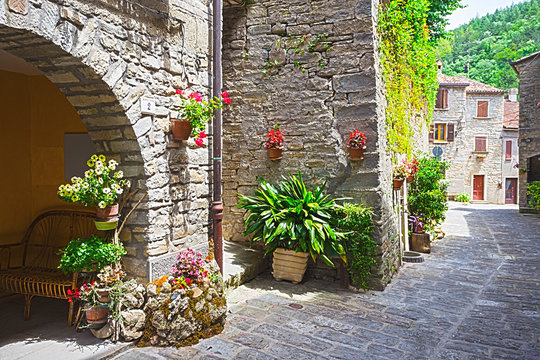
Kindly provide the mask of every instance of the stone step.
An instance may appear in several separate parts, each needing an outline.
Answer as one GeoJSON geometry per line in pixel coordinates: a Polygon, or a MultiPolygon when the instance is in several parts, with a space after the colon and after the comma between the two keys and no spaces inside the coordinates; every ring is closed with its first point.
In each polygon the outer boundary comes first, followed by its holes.
{"type": "Polygon", "coordinates": [[[224,241],[224,257],[223,261],[224,265],[224,281],[226,291],[230,291],[251,280],[269,268],[269,260],[263,257],[264,252],[248,248],[240,244],[224,241]]]}

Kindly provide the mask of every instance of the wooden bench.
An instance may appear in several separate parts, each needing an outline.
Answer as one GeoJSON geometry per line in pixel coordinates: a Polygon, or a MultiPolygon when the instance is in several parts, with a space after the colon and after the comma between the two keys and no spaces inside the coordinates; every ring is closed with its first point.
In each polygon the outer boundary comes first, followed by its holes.
{"type": "MultiPolygon", "coordinates": [[[[30,316],[31,301],[34,296],[38,296],[62,299],[69,299],[67,291],[78,287],[88,280],[80,279],[77,273],[66,275],[58,268],[60,257],[58,250],[65,247],[72,238],[86,237],[97,232],[93,221],[95,213],[73,210],[52,210],[39,215],[30,225],[21,241],[17,243],[0,245],[0,290],[25,295],[24,319],[28,320],[30,316]]],[[[73,311],[73,303],[70,303],[68,315],[68,324],[72,325],[73,311]]]]}

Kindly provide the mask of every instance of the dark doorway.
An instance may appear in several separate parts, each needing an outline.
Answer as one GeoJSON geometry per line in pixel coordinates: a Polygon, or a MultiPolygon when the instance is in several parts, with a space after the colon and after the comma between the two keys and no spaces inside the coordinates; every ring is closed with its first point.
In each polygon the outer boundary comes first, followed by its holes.
{"type": "Polygon", "coordinates": [[[517,178],[508,178],[506,179],[505,190],[505,204],[517,204],[517,178]]]}

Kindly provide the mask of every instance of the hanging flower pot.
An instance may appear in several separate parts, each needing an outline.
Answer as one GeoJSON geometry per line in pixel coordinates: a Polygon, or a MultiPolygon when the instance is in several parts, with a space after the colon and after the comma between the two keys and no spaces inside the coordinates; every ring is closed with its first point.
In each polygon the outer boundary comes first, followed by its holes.
{"type": "Polygon", "coordinates": [[[283,149],[284,148],[267,148],[267,152],[270,159],[271,160],[278,160],[282,159],[283,149]]]}
{"type": "Polygon", "coordinates": [[[407,183],[411,183],[414,179],[414,175],[409,175],[407,178],[407,183]]]}
{"type": "Polygon", "coordinates": [[[364,146],[365,147],[357,148],[349,147],[348,150],[349,150],[350,160],[355,161],[363,160],[364,158],[364,151],[366,147],[364,146]]]}
{"type": "Polygon", "coordinates": [[[188,140],[192,132],[192,126],[191,121],[187,120],[171,119],[171,130],[173,139],[179,141],[184,140],[188,140]]]}
{"type": "Polygon", "coordinates": [[[367,137],[363,133],[358,130],[354,130],[350,135],[347,144],[349,150],[350,160],[355,161],[363,160],[364,156],[364,151],[367,147],[365,146],[367,137]]]}
{"type": "Polygon", "coordinates": [[[108,319],[109,311],[108,307],[103,306],[91,305],[85,305],[83,309],[85,312],[86,319],[88,324],[91,328],[98,329],[102,327],[107,323],[108,319]]]}
{"type": "Polygon", "coordinates": [[[405,179],[393,179],[393,186],[394,190],[400,190],[403,184],[404,180],[405,179]]]}
{"type": "Polygon", "coordinates": [[[119,219],[118,218],[119,209],[118,204],[114,204],[103,208],[97,207],[96,212],[96,216],[94,220],[96,228],[99,230],[111,230],[116,228],[119,219]]]}
{"type": "Polygon", "coordinates": [[[279,125],[275,125],[273,129],[269,131],[266,137],[268,138],[265,145],[270,160],[279,160],[282,158],[283,148],[282,143],[283,145],[283,137],[279,125]]]}

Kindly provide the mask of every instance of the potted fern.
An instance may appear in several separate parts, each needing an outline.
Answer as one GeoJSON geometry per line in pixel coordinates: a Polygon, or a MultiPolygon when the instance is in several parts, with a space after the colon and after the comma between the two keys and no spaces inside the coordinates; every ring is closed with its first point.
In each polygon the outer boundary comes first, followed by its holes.
{"type": "Polygon", "coordinates": [[[307,267],[308,256],[312,257],[314,261],[320,256],[323,261],[330,266],[334,266],[330,258],[334,256],[339,256],[345,261],[345,251],[341,242],[343,234],[335,230],[331,224],[331,212],[341,207],[335,203],[335,199],[330,199],[324,193],[325,184],[309,192],[299,172],[298,176],[290,175],[282,180],[277,186],[267,183],[263,178],[258,178],[259,184],[254,196],[240,195],[238,207],[245,209],[249,214],[244,222],[245,228],[244,235],[252,235],[251,243],[262,241],[266,246],[265,257],[273,253],[273,275],[276,280],[287,280],[297,283],[301,282],[307,267]]]}

